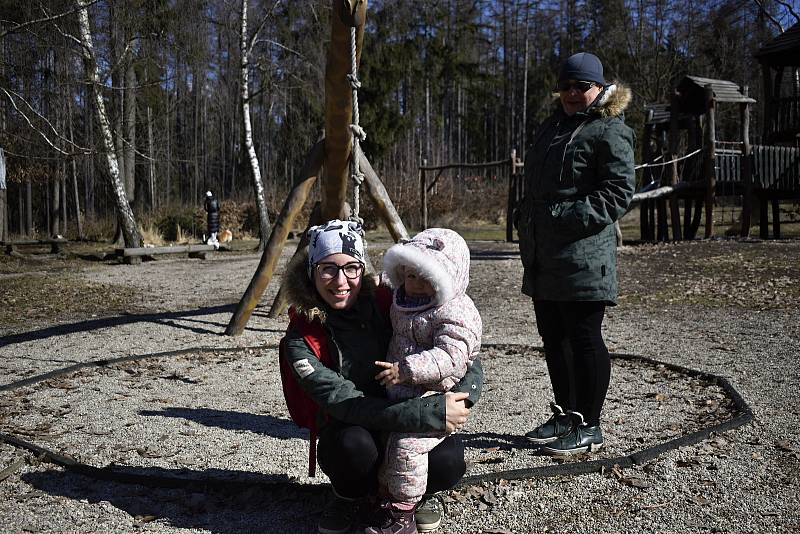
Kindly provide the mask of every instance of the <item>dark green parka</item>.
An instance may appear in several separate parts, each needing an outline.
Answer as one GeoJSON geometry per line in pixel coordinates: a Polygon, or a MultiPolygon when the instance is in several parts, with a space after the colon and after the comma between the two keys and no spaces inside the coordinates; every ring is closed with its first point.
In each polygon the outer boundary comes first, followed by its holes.
{"type": "Polygon", "coordinates": [[[608,89],[586,111],[567,116],[559,103],[557,109],[538,129],[525,159],[525,196],[521,202],[518,214],[519,241],[524,270],[522,292],[536,300],[575,301],[603,301],[612,305],[616,303],[618,290],[616,266],[616,237],[614,222],[627,211],[635,189],[634,154],[634,133],[624,122],[623,113],[631,98],[627,88],[618,84],[608,89]]]}
{"type": "MultiPolygon", "coordinates": [[[[328,336],[328,347],[336,366],[330,370],[317,359],[300,332],[288,330],[285,337],[285,355],[299,384],[315,401],[321,409],[321,414],[341,422],[376,430],[415,432],[445,431],[445,405],[443,393],[399,402],[386,399],[386,389],[373,378],[379,371],[373,362],[386,359],[386,353],[392,332],[390,322],[378,308],[374,296],[375,285],[371,276],[365,276],[357,302],[348,310],[334,310],[328,307],[318,295],[307,275],[305,254],[294,259],[287,268],[286,283],[288,300],[297,314],[309,321],[320,321],[328,336]]],[[[474,404],[479,398],[483,381],[483,373],[480,361],[476,359],[464,378],[452,391],[469,393],[468,405],[474,404]]],[[[322,419],[320,429],[328,419],[322,419]]]]}

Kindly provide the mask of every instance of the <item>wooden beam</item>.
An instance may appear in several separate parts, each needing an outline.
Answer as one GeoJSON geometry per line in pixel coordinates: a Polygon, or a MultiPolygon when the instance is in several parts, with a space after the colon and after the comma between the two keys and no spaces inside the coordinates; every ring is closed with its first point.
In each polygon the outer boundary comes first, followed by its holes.
{"type": "Polygon", "coordinates": [[[305,203],[311,188],[316,180],[324,157],[324,140],[320,140],[314,145],[309,153],[292,190],[285,201],[281,211],[274,225],[265,249],[258,266],[225,331],[226,335],[236,336],[242,333],[254,310],[271,280],[276,265],[288,236],[298,214],[305,203]]]}
{"type": "Polygon", "coordinates": [[[359,161],[361,170],[365,176],[364,184],[366,185],[366,191],[373,203],[378,214],[389,231],[394,241],[397,242],[402,239],[408,239],[409,235],[403,223],[384,186],[365,155],[361,152],[359,161]]]}
{"type": "MultiPolygon", "coordinates": [[[[352,120],[352,89],[347,77],[351,70],[351,55],[350,26],[343,21],[341,16],[330,16],[331,22],[331,40],[328,48],[325,77],[325,147],[324,172],[322,180],[322,202],[321,213],[323,221],[345,217],[344,210],[349,174],[349,162],[352,150],[352,134],[350,128],[352,120]]],[[[356,29],[356,65],[359,63],[363,40],[363,32],[367,1],[364,0],[355,7],[358,11],[346,18],[363,22],[356,29]]],[[[343,13],[342,0],[332,0],[332,14],[343,13]]]]}
{"type": "Polygon", "coordinates": [[[116,248],[117,256],[123,257],[146,256],[150,255],[188,253],[209,252],[213,252],[216,248],[211,245],[177,245],[173,246],[147,247],[116,248]]]}
{"type": "MultiPolygon", "coordinates": [[[[321,217],[321,203],[317,202],[310,215],[308,224],[289,263],[304,250],[308,243],[307,231],[310,227],[321,224],[323,220],[321,217]]],[[[288,301],[286,293],[286,287],[283,280],[275,297],[268,313],[268,318],[276,318],[282,314],[288,307],[288,301]]],[[[345,204],[345,211],[349,211],[348,206],[345,204]]]]}
{"type": "MultiPolygon", "coordinates": [[[[749,237],[751,223],[753,200],[753,191],[752,168],[751,162],[752,150],[749,137],[750,125],[750,103],[744,103],[740,105],[740,119],[742,144],[741,177],[744,187],[741,218],[741,229],[740,233],[741,237],[749,237]]],[[[743,86],[742,91],[745,96],[749,96],[749,86],[743,86]]]]}
{"type": "MultiPolygon", "coordinates": [[[[679,106],[678,95],[673,93],[671,100],[670,129],[669,132],[669,160],[673,160],[670,166],[670,185],[676,186],[679,180],[677,156],[678,148],[678,110],[679,106]]],[[[682,234],[679,204],[679,200],[676,195],[672,195],[669,200],[673,242],[682,240],[682,234]]]]}
{"type": "Polygon", "coordinates": [[[716,162],[715,143],[715,104],[712,85],[705,85],[706,112],[705,137],[705,175],[706,185],[705,208],[705,227],[704,238],[711,238],[714,234],[713,209],[716,171],[715,166],[716,162]]]}

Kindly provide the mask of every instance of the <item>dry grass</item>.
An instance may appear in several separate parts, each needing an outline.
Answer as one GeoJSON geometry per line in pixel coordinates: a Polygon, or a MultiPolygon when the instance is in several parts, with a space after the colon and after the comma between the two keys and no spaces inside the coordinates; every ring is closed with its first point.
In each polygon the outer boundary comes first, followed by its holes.
{"type": "Polygon", "coordinates": [[[140,232],[142,236],[144,245],[163,246],[165,242],[163,237],[156,227],[151,224],[144,228],[140,227],[140,232]]]}

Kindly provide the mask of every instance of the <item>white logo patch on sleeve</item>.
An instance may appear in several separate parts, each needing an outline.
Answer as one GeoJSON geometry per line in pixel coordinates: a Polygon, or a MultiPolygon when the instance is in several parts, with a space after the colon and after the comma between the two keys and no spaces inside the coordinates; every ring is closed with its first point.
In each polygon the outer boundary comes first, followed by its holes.
{"type": "Polygon", "coordinates": [[[301,378],[304,378],[313,373],[314,369],[312,365],[308,359],[302,359],[294,362],[293,365],[296,371],[301,378]]]}

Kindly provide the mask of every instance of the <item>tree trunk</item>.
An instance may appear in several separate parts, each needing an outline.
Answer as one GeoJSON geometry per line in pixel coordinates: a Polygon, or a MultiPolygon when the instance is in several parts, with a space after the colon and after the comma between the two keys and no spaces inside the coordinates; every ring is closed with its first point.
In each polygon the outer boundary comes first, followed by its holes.
{"type": "Polygon", "coordinates": [[[128,201],[119,173],[119,169],[110,127],[100,86],[98,69],[96,61],[88,14],[88,0],[75,0],[78,11],[78,19],[84,66],[93,101],[93,107],[96,119],[99,126],[105,155],[103,161],[110,184],[111,193],[115,203],[115,210],[122,229],[125,245],[128,249],[141,246],[142,241],[135,218],[128,201]]]}
{"type": "Polygon", "coordinates": [[[154,146],[152,109],[149,104],[146,109],[147,130],[148,140],[148,154],[149,158],[148,165],[148,190],[150,197],[150,208],[151,212],[155,210],[156,206],[156,201],[155,188],[156,176],[154,146]]]}
{"type": "Polygon", "coordinates": [[[33,227],[32,204],[32,185],[30,179],[25,184],[25,232],[26,236],[33,236],[33,227]]]}
{"type": "MultiPolygon", "coordinates": [[[[80,207],[80,200],[77,173],[77,165],[76,158],[74,155],[70,157],[70,163],[75,204],[75,212],[77,233],[77,237],[80,241],[84,239],[82,219],[80,207]]],[[[69,138],[71,145],[74,141],[72,106],[72,100],[68,98],[68,116],[69,138]]]]}
{"type": "Polygon", "coordinates": [[[135,91],[136,79],[132,58],[129,56],[126,61],[125,81],[123,93],[124,107],[124,136],[125,140],[123,148],[124,160],[124,176],[125,190],[129,201],[132,205],[136,205],[135,164],[136,128],[136,95],[135,91]]]}
{"type": "Polygon", "coordinates": [[[9,232],[8,229],[8,219],[7,196],[6,168],[4,154],[2,148],[0,148],[0,241],[7,241],[9,232]]]}
{"type": "Polygon", "coordinates": [[[270,224],[265,197],[265,192],[257,155],[253,144],[249,97],[249,46],[247,32],[247,18],[248,0],[242,0],[241,7],[241,33],[240,38],[241,58],[240,73],[243,128],[244,142],[247,153],[252,175],[256,206],[259,216],[260,235],[259,240],[259,251],[263,251],[266,247],[270,232],[270,224]]]}
{"type": "Polygon", "coordinates": [[[56,237],[60,232],[60,227],[59,223],[60,215],[60,183],[61,181],[56,170],[54,177],[49,180],[50,198],[50,218],[49,237],[56,237]]]}

